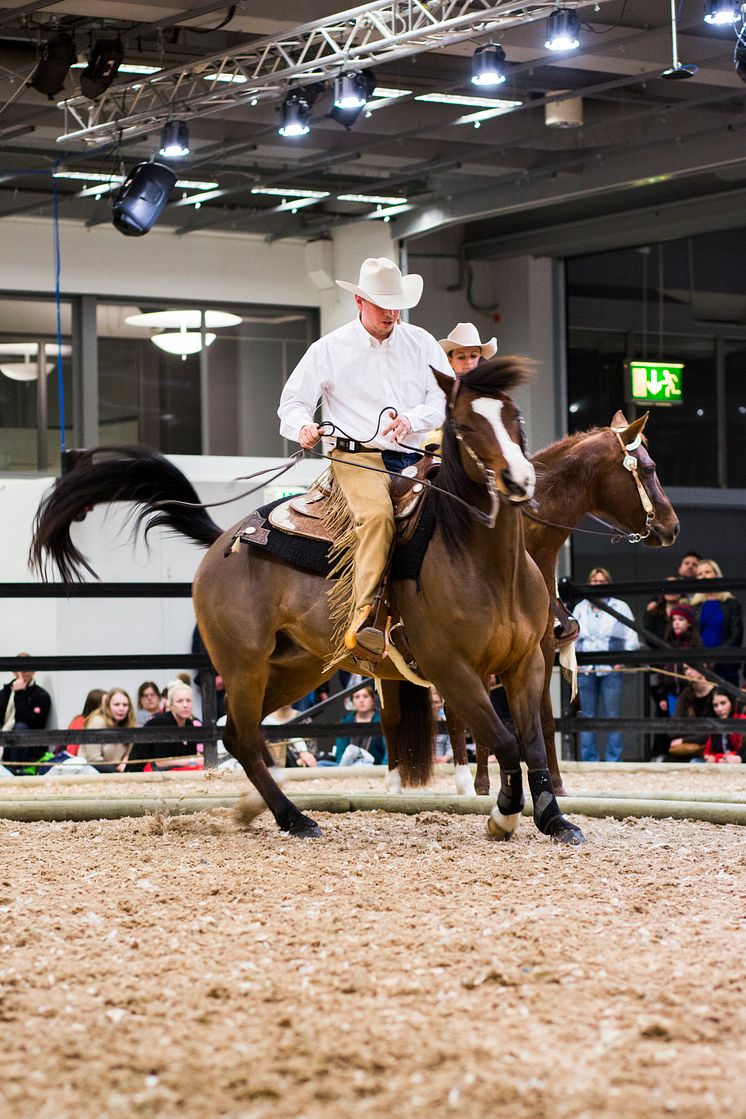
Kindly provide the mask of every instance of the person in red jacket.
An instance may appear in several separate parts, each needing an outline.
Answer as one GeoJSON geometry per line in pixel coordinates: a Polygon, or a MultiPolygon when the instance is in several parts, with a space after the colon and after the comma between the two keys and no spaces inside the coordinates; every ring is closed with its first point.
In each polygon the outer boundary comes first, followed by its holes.
{"type": "MultiPolygon", "coordinates": [[[[711,735],[707,740],[703,757],[706,763],[738,763],[743,761],[746,754],[746,732],[725,732],[711,735]]],[[[746,720],[746,715],[738,706],[727,692],[716,688],[713,692],[712,707],[717,718],[746,720]]]]}

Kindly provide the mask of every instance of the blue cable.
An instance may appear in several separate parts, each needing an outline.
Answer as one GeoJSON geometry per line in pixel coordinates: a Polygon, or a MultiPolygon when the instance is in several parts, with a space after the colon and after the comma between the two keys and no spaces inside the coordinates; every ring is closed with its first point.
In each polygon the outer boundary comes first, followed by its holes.
{"type": "Polygon", "coordinates": [[[59,192],[56,180],[52,172],[53,202],[54,202],[53,217],[54,266],[57,336],[57,363],[58,399],[61,445],[61,451],[64,455],[66,447],[65,428],[64,388],[62,346],[61,315],[61,295],[60,286],[61,260],[59,230],[59,192]]]}

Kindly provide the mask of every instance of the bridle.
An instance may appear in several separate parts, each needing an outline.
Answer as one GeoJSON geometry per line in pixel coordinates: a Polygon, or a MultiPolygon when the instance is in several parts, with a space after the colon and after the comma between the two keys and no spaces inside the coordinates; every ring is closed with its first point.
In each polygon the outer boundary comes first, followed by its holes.
{"type": "MultiPolygon", "coordinates": [[[[496,473],[483,462],[466,439],[457,422],[455,414],[455,405],[461,385],[461,378],[455,377],[448,402],[448,410],[450,421],[454,436],[477,467],[484,477],[486,487],[490,500],[490,511],[487,515],[471,507],[473,513],[475,517],[490,528],[494,528],[499,510],[500,494],[496,486],[496,473]]],[[[520,444],[522,453],[526,458],[525,427],[523,417],[519,412],[520,434],[520,444]]],[[[524,494],[523,490],[510,480],[503,478],[507,489],[516,494],[524,494]]]]}
{"type": "Polygon", "coordinates": [[[622,465],[633,476],[645,516],[645,529],[641,532],[629,532],[611,524],[595,514],[588,514],[588,516],[611,531],[605,532],[556,523],[539,516],[528,508],[523,508],[524,515],[536,522],[551,527],[568,531],[601,536],[609,538],[611,543],[625,541],[629,543],[639,543],[650,537],[655,517],[655,511],[638,473],[639,462],[632,453],[642,445],[642,436],[641,432],[628,445],[623,442],[621,435],[625,428],[612,428],[611,430],[618,442],[623,454],[622,465]]]}

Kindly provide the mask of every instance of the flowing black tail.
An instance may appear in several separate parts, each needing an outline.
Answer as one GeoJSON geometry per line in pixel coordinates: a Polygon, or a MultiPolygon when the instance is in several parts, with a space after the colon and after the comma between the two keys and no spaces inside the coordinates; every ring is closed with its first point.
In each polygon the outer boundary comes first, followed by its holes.
{"type": "Polygon", "coordinates": [[[433,776],[434,741],[435,731],[429,689],[405,681],[398,684],[399,692],[400,716],[398,730],[393,734],[402,784],[408,787],[427,785],[433,776]]]}
{"type": "Polygon", "coordinates": [[[154,527],[161,526],[188,537],[201,546],[209,547],[223,532],[205,510],[174,505],[158,506],[165,501],[199,502],[199,497],[186,476],[163,456],[146,448],[135,446],[99,447],[85,453],[75,467],[61,477],[43,499],[37,512],[29,556],[29,565],[47,579],[50,565],[56,566],[63,580],[69,582],[80,580],[85,570],[96,578],[96,573],[70,537],[70,526],[76,520],[82,520],[89,510],[100,503],[128,502],[140,507],[136,521],[135,532],[145,523],[145,536],[154,527]]]}

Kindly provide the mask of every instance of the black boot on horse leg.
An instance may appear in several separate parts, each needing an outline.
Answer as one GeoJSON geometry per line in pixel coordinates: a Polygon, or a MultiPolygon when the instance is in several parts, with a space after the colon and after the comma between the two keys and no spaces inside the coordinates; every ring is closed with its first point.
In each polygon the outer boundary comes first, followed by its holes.
{"type": "Polygon", "coordinates": [[[488,834],[495,839],[509,840],[517,829],[525,803],[522,785],[522,772],[519,768],[512,771],[502,770],[501,775],[501,786],[496,805],[492,810],[487,822],[488,834]]]}
{"type": "Polygon", "coordinates": [[[528,775],[529,786],[533,802],[533,810],[534,820],[538,829],[556,841],[568,845],[579,845],[585,842],[585,838],[580,828],[569,821],[562,813],[555,797],[550,774],[548,769],[529,770],[528,775]]]}

